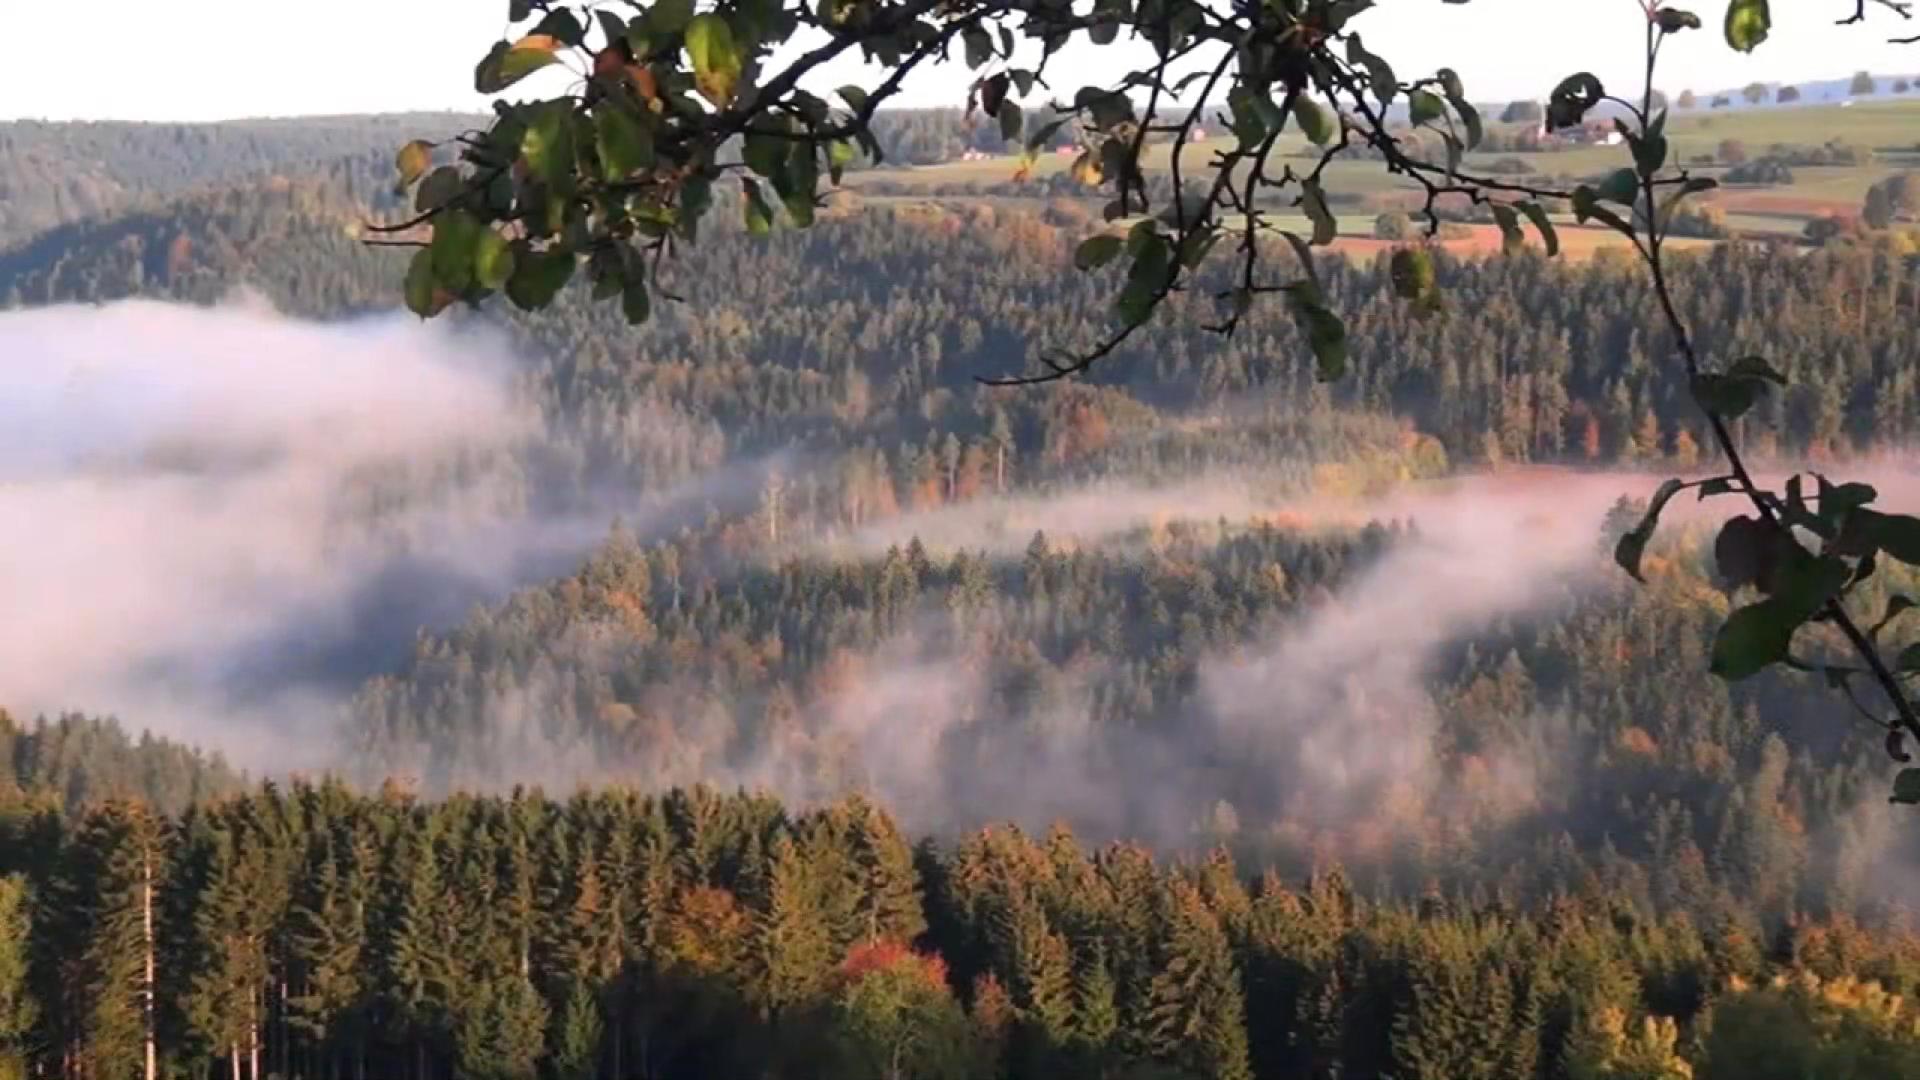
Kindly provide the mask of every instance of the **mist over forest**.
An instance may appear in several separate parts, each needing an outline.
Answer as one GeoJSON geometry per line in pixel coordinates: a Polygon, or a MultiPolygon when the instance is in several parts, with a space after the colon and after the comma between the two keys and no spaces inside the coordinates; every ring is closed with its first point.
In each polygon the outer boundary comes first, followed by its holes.
{"type": "MultiPolygon", "coordinates": [[[[1736,683],[1706,675],[1715,631],[1736,602],[1712,551],[1724,504],[1676,499],[1635,583],[1612,556],[1662,479],[1713,470],[1712,434],[1643,314],[1653,295],[1629,261],[1432,249],[1446,309],[1425,315],[1394,296],[1389,248],[1339,250],[1316,265],[1330,302],[1346,313],[1352,373],[1329,384],[1289,314],[1256,306],[1230,339],[1207,333],[1199,287],[1083,377],[1035,389],[983,386],[1108,325],[1113,278],[1070,269],[1100,205],[1052,177],[984,183],[877,169],[803,232],[717,222],[663,272],[677,295],[637,329],[575,285],[537,313],[497,302],[423,323],[397,307],[407,254],[364,245],[364,222],[394,217],[392,138],[439,116],[116,128],[0,123],[0,192],[46,191],[0,202],[0,634],[0,983],[39,1003],[20,1025],[0,1006],[0,1076],[108,1077],[143,1054],[134,961],[159,956],[152,1025],[165,1075],[507,1077],[845,1076],[1752,1080],[1755,1057],[1896,1076],[1917,1060],[1919,833],[1885,795],[1897,765],[1819,676],[1779,669],[1736,683]],[[866,1058],[872,1014],[912,1027],[917,1064],[888,1073],[866,1058]]],[[[1792,251],[1747,237],[1682,250],[1672,265],[1679,304],[1713,363],[1765,351],[1784,377],[1739,424],[1763,473],[1812,468],[1872,484],[1889,513],[1920,509],[1914,240],[1895,227],[1792,251]]],[[[997,138],[955,114],[891,115],[887,146],[927,169],[997,138]]],[[[1894,564],[1850,601],[1873,615],[1920,583],[1894,564]]]]}

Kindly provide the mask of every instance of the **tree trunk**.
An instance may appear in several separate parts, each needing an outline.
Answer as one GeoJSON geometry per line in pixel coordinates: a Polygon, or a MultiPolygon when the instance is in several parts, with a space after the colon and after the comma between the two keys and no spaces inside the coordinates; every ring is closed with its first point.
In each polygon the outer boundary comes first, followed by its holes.
{"type": "Polygon", "coordinates": [[[241,1058],[239,1043],[235,1042],[230,1047],[231,1076],[233,1080],[241,1080],[242,1075],[241,1058]]]}
{"type": "Polygon", "coordinates": [[[144,964],[143,1003],[144,1044],[144,1080],[157,1080],[157,1063],[155,1038],[155,958],[153,912],[153,879],[152,852],[150,848],[144,853],[142,887],[144,964]]]}
{"type": "Polygon", "coordinates": [[[259,1001],[261,993],[257,987],[249,996],[249,1080],[260,1080],[260,1032],[259,1001]]]}

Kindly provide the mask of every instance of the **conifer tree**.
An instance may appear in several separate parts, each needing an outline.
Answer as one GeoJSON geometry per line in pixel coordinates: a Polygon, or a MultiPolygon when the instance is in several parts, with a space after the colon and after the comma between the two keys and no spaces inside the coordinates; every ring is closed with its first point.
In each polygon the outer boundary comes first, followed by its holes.
{"type": "Polygon", "coordinates": [[[55,901],[64,909],[72,931],[71,946],[62,966],[64,1039],[79,1069],[94,1076],[155,1077],[157,1073],[155,892],[164,879],[166,854],[162,821],[138,804],[111,802],[83,814],[62,854],[62,870],[55,901]]]}
{"type": "Polygon", "coordinates": [[[23,876],[0,877],[0,1080],[24,1080],[28,1074],[31,1041],[38,1018],[38,1005],[30,990],[29,965],[33,925],[28,884],[23,876]]]}
{"type": "Polygon", "coordinates": [[[1168,884],[1161,906],[1162,931],[1156,957],[1159,974],[1153,978],[1149,1014],[1152,1056],[1195,1075],[1232,1080],[1250,1079],[1245,1011],[1239,977],[1226,936],[1196,888],[1178,878],[1168,884]]]}
{"type": "Polygon", "coordinates": [[[536,1065],[544,1054],[547,1007],[526,976],[508,974],[468,988],[461,995],[455,1032],[456,1074],[462,1080],[533,1080],[538,1075],[536,1065]]]}
{"type": "Polygon", "coordinates": [[[767,1006],[775,1015],[804,1006],[816,998],[833,966],[834,951],[819,882],[790,837],[782,836],[774,845],[766,908],[757,918],[756,933],[762,992],[767,1006]]]}
{"type": "Polygon", "coordinates": [[[576,982],[571,987],[555,1015],[550,1040],[551,1052],[550,1063],[555,1080],[591,1080],[598,1075],[604,1029],[599,1003],[585,983],[576,982]]]}

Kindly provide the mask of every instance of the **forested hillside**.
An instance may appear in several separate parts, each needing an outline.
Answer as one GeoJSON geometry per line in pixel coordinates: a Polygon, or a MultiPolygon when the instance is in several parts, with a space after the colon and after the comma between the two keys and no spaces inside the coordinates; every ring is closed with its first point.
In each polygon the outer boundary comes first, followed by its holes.
{"type": "Polygon", "coordinates": [[[238,121],[211,124],[53,123],[30,120],[0,122],[0,249],[55,225],[122,211],[209,186],[299,174],[321,163],[368,153],[389,161],[394,144],[415,136],[451,135],[476,119],[449,114],[392,114],[388,115],[238,121]]]}
{"type": "MultiPolygon", "coordinates": [[[[640,330],[577,290],[537,315],[500,306],[466,318],[445,351],[510,355],[503,391],[531,422],[429,461],[289,470],[321,509],[308,519],[273,501],[234,516],[319,530],[346,583],[248,621],[192,608],[153,636],[219,644],[152,664],[170,733],[220,739],[233,723],[192,724],[199,676],[242,702],[274,786],[254,788],[220,757],[141,732],[154,718],[1,720],[0,1071],[94,1080],[138,1072],[151,957],[155,1048],[168,1074],[245,1077],[949,1077],[1864,1080],[1920,1071],[1920,958],[1910,925],[1920,844],[1886,804],[1881,732],[1853,723],[1818,679],[1783,673],[1733,685],[1705,677],[1709,641],[1728,608],[1695,517],[1649,554],[1645,587],[1622,580],[1606,555],[1661,474],[1697,464],[1710,440],[1648,320],[1645,276],[1618,261],[1435,257],[1446,306],[1426,315],[1393,298],[1386,257],[1319,267],[1350,334],[1353,374],[1328,386],[1284,310],[1258,306],[1230,340],[1203,331],[1213,309],[1197,288],[1085,379],[1036,390],[985,387],[1050,344],[1087,343],[1111,325],[1111,282],[1069,270],[1099,207],[1035,190],[1019,198],[839,198],[807,232],[711,228],[669,268],[653,320],[640,330]],[[293,688],[265,686],[287,653],[322,676],[293,688]],[[431,605],[409,603],[429,569],[458,585],[431,605]],[[421,529],[413,507],[468,511],[421,529]]],[[[394,307],[404,256],[361,243],[361,225],[398,216],[386,119],[195,129],[5,125],[0,190],[0,331],[13,312],[141,298],[242,307],[340,327],[394,307]],[[43,201],[4,196],[47,169],[80,178],[43,201]]],[[[1743,422],[1758,458],[1803,463],[1867,457],[1885,502],[1912,501],[1920,297],[1904,247],[1885,234],[1804,252],[1737,243],[1670,256],[1676,296],[1712,361],[1763,351],[1789,380],[1743,422]]],[[[234,512],[232,475],[302,464],[308,443],[163,441],[112,460],[76,436],[76,462],[51,466],[0,439],[0,512],[27,506],[49,474],[129,501],[161,484],[197,513],[234,512]]],[[[997,137],[946,112],[889,118],[888,150],[912,161],[997,137]]],[[[179,574],[172,538],[153,530],[154,574],[179,574]]],[[[1862,609],[1920,585],[1890,572],[1862,609]]],[[[117,612],[74,577],[75,606],[117,612]]],[[[110,652],[109,635],[79,633],[76,651],[110,652]]]]}
{"type": "MultiPolygon", "coordinates": [[[[660,322],[638,332],[582,295],[536,316],[497,312],[527,349],[537,399],[588,469],[613,464],[629,479],[653,485],[674,477],[660,471],[711,466],[718,454],[802,445],[837,452],[870,443],[903,488],[919,457],[938,455],[947,437],[985,452],[1000,431],[1026,474],[1099,458],[1129,432],[1165,431],[1187,416],[1268,394],[1293,415],[1345,410],[1392,418],[1436,439],[1455,463],[1692,461],[1705,441],[1676,373],[1650,361],[1658,347],[1638,317],[1646,286],[1626,264],[1556,264],[1532,257],[1439,262],[1448,310],[1427,318],[1392,300],[1382,263],[1324,266],[1330,292],[1348,312],[1356,378],[1322,388],[1285,312],[1254,315],[1229,342],[1200,329],[1211,314],[1197,302],[1170,324],[1134,337],[1094,379],[1038,395],[980,387],[976,378],[1020,372],[1038,347],[1088,341],[1109,325],[1103,281],[1062,271],[1087,218],[1065,202],[1038,214],[977,205],[868,210],[762,240],[729,230],[708,237],[672,270],[671,285],[689,302],[664,304],[660,322]],[[674,450],[677,466],[652,460],[677,435],[709,447],[674,450]]],[[[1789,389],[1762,402],[1750,426],[1760,454],[1839,456],[1906,441],[1920,423],[1911,365],[1919,300],[1905,259],[1882,242],[1786,258],[1769,248],[1733,244],[1689,260],[1676,271],[1686,312],[1714,357],[1768,351],[1790,379],[1789,389]]],[[[290,313],[325,316],[390,305],[399,259],[358,245],[349,233],[357,204],[341,185],[246,188],[51,233],[0,258],[0,295],[16,305],[147,295],[212,302],[239,283],[258,287],[290,313]]],[[[1229,426],[1203,455],[1245,456],[1229,426]]]]}
{"type": "MultiPolygon", "coordinates": [[[[346,161],[381,188],[390,188],[393,149],[411,138],[443,139],[485,122],[483,116],[423,113],[243,120],[218,123],[54,123],[32,120],[0,121],[0,250],[53,226],[159,204],[170,197],[201,189],[269,178],[307,176],[318,168],[338,172],[346,161]]],[[[967,119],[959,109],[887,110],[876,125],[876,137],[887,163],[909,165],[950,160],[970,149],[1001,152],[1006,144],[996,124],[983,118],[967,119]]]]}
{"type": "Polygon", "coordinates": [[[883,809],[856,798],[798,812],[768,798],[690,790],[417,803],[399,790],[359,797],[339,787],[296,785],[200,806],[179,819],[112,802],[71,819],[8,818],[0,876],[0,1046],[61,1077],[136,1075],[149,1044],[168,1073],[261,1076],[866,1077],[1409,1078],[1416,1080],[1513,1080],[1520,1077],[1881,1078],[1912,1074],[1920,1059],[1904,1000],[1920,978],[1920,941],[1867,933],[1848,920],[1796,920],[1765,936],[1739,918],[1653,917],[1600,877],[1576,875],[1553,903],[1520,909],[1491,885],[1471,895],[1431,891],[1416,903],[1372,901],[1335,868],[1305,880],[1246,876],[1226,854],[1168,863],[1133,845],[1087,849],[1067,831],[979,830],[950,846],[914,848],[883,809]]]}

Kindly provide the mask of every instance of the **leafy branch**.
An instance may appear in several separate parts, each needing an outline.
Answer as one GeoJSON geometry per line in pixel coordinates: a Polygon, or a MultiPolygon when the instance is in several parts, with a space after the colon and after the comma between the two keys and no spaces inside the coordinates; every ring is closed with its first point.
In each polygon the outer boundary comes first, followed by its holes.
{"type": "MultiPolygon", "coordinates": [[[[1685,364],[1694,399],[1707,418],[1729,475],[1692,483],[1669,481],[1657,494],[1641,524],[1621,539],[1615,557],[1637,579],[1642,555],[1667,501],[1682,489],[1698,486],[1701,498],[1728,495],[1745,499],[1758,516],[1728,520],[1715,542],[1715,559],[1722,582],[1730,591],[1752,586],[1762,597],[1733,611],[1716,637],[1712,670],[1729,679],[1742,679],[1776,664],[1819,673],[1845,694],[1858,712],[1886,731],[1889,756],[1905,762],[1904,738],[1920,739],[1920,712],[1878,646],[1878,633],[1912,603],[1896,596],[1871,632],[1863,631],[1845,606],[1850,595],[1872,575],[1879,555],[1920,566],[1920,519],[1883,514],[1870,508],[1878,495],[1868,484],[1835,484],[1816,474],[1818,490],[1810,507],[1798,473],[1789,480],[1784,494],[1777,494],[1755,481],[1729,426],[1772,386],[1786,383],[1762,358],[1744,357],[1724,372],[1706,373],[1688,327],[1678,311],[1663,254],[1671,212],[1679,198],[1701,188],[1687,182],[1666,202],[1657,202],[1658,175],[1665,162],[1664,112],[1653,114],[1653,81],[1661,46],[1669,35],[1701,25],[1692,14],[1646,0],[1647,32],[1645,77],[1640,106],[1632,107],[1638,130],[1624,132],[1636,164],[1639,192],[1632,222],[1608,222],[1631,239],[1649,270],[1653,292],[1675,348],[1685,364]],[[1791,654],[1793,638],[1802,627],[1820,623],[1833,625],[1864,667],[1797,660],[1791,654]],[[1886,699],[1881,711],[1863,705],[1851,681],[1864,674],[1886,699]],[[1817,541],[1811,551],[1802,536],[1817,541]]],[[[1765,4],[1736,0],[1728,14],[1728,38],[1737,47],[1752,49],[1766,36],[1765,4]]],[[[1903,778],[1895,788],[1896,801],[1913,801],[1913,781],[1903,778]]]]}
{"type": "MultiPolygon", "coordinates": [[[[1920,715],[1904,684],[1920,673],[1920,648],[1883,656],[1879,636],[1908,605],[1901,597],[1864,630],[1849,604],[1883,558],[1920,566],[1920,520],[1877,511],[1873,488],[1815,477],[1811,496],[1797,474],[1778,493],[1757,482],[1733,435],[1733,424],[1785,378],[1759,356],[1710,370],[1677,305],[1666,246],[1677,209],[1716,182],[1670,166],[1666,109],[1655,107],[1654,72],[1670,36],[1704,29],[1699,16],[1656,0],[1637,0],[1646,23],[1644,77],[1634,100],[1612,95],[1592,73],[1575,73],[1552,90],[1545,113],[1549,131],[1579,126],[1604,105],[1630,152],[1631,164],[1571,190],[1475,173],[1464,167],[1485,127],[1458,74],[1447,67],[1406,81],[1350,27],[1374,0],[1287,0],[1226,4],[1182,0],[624,0],[618,3],[509,0],[509,24],[525,31],[494,46],[475,68],[475,89],[496,95],[553,66],[575,76],[563,94],[529,101],[497,101],[492,125],[457,138],[457,160],[435,166],[436,145],[410,142],[396,158],[401,184],[415,191],[413,216],[371,229],[370,242],[418,246],[406,276],[407,305],[424,317],[501,293],[521,308],[544,308],[583,266],[596,300],[618,300],[631,322],[649,319],[662,267],[726,194],[751,234],[811,225],[823,192],[860,159],[883,161],[873,118],[919,68],[960,60],[974,73],[966,105],[1023,148],[1022,173],[1064,132],[1079,144],[1071,174],[1086,186],[1113,190],[1102,231],[1078,244],[1072,260],[1082,272],[1124,263],[1111,330],[1086,349],[1040,351],[1037,369],[987,383],[1032,384],[1073,377],[1114,354],[1176,294],[1195,288],[1221,240],[1233,241],[1225,287],[1209,287],[1220,314],[1204,328],[1231,337],[1256,302],[1278,297],[1297,323],[1323,381],[1341,378],[1348,365],[1345,322],[1329,306],[1314,259],[1338,234],[1327,189],[1330,165],[1358,145],[1421,190],[1428,237],[1438,233],[1446,201],[1487,207],[1510,253],[1524,248],[1530,225],[1551,258],[1560,246],[1551,211],[1624,235],[1647,268],[1662,324],[1727,467],[1722,476],[1663,484],[1643,521],[1620,541],[1617,559],[1635,578],[1664,506],[1680,491],[1744,500],[1752,514],[1727,521],[1716,543],[1716,568],[1729,593],[1758,596],[1732,612],[1714,642],[1713,671],[1735,680],[1779,664],[1818,672],[1888,732],[1888,753],[1904,759],[1903,738],[1920,739],[1920,715]],[[1061,97],[1046,80],[1052,60],[1075,38],[1110,46],[1123,34],[1151,49],[1151,61],[1061,97]],[[830,62],[857,56],[887,72],[877,87],[841,86],[837,106],[802,85],[830,62]],[[1849,662],[1801,659],[1791,651],[1797,632],[1827,626],[1853,655],[1849,662]],[[1187,159],[1201,124],[1219,122],[1231,135],[1197,170],[1187,159]],[[1143,162],[1162,145],[1168,148],[1166,202],[1158,207],[1143,162]],[[1303,170],[1274,158],[1284,136],[1296,134],[1314,148],[1303,170]],[[1415,151],[1412,133],[1438,138],[1440,161],[1415,151]],[[1278,210],[1307,220],[1305,235],[1274,220],[1278,210]],[[1876,709],[1860,700],[1856,679],[1884,698],[1876,709]],[[1298,261],[1299,273],[1274,277],[1273,267],[1298,261]],[[1285,263],[1265,257],[1279,242],[1285,263]]],[[[1430,249],[1414,243],[1391,256],[1393,290],[1423,312],[1439,304],[1430,249]]],[[[1730,0],[1722,32],[1732,48],[1752,52],[1773,30],[1768,0],[1730,0]]],[[[1907,0],[1871,0],[1904,19],[1913,17],[1907,0]]],[[[1920,802],[1920,772],[1895,788],[1920,802]]],[[[1856,0],[1846,25],[1866,21],[1869,0],[1856,0]]]]}

